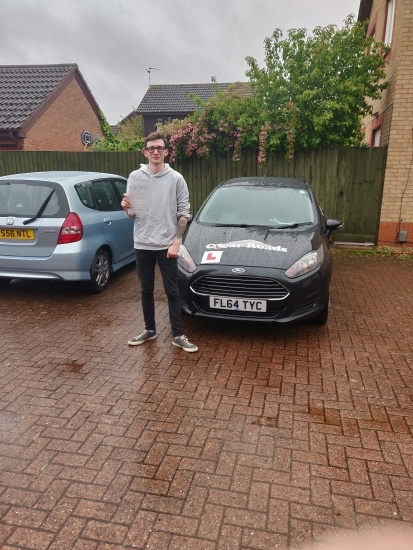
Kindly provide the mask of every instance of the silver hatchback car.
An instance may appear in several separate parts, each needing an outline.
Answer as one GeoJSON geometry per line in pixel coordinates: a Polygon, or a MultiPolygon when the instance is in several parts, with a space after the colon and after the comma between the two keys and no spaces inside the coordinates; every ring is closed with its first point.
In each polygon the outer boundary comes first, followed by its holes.
{"type": "Polygon", "coordinates": [[[0,177],[0,285],[8,284],[12,279],[49,279],[71,281],[77,280],[88,281],[93,292],[102,292],[107,286],[111,273],[135,260],[133,241],[133,220],[126,216],[120,204],[126,189],[126,179],[118,175],[104,173],[72,171],[54,171],[17,174],[0,177]]]}

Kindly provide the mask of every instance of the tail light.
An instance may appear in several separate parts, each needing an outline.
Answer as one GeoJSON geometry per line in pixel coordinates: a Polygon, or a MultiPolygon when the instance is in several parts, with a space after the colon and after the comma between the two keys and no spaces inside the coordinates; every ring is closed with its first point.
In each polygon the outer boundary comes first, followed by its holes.
{"type": "Polygon", "coordinates": [[[66,218],[61,228],[57,244],[62,244],[73,243],[81,240],[83,236],[83,225],[79,217],[76,213],[70,212],[66,218]]]}

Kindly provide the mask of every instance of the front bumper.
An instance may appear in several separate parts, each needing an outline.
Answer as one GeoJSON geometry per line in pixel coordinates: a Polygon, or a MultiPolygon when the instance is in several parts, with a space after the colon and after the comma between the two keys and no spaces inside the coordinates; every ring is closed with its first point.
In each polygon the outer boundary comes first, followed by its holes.
{"type": "Polygon", "coordinates": [[[235,275],[232,271],[232,266],[198,266],[197,270],[191,274],[179,267],[179,287],[182,310],[188,314],[201,317],[234,320],[269,322],[278,323],[285,323],[305,320],[318,315],[322,311],[329,299],[330,269],[329,263],[324,262],[319,268],[310,273],[294,279],[286,278],[283,271],[271,268],[248,268],[248,278],[256,280],[253,296],[241,290],[243,286],[243,275],[235,275]],[[219,309],[210,307],[210,295],[240,298],[266,300],[267,308],[266,312],[219,309]],[[199,284],[206,278],[210,281],[214,281],[212,291],[208,293],[206,284],[199,284]],[[272,287],[267,285],[268,280],[273,281],[273,285],[278,291],[273,292],[272,287]],[[235,281],[233,287],[229,282],[231,278],[235,281]],[[220,278],[224,283],[220,289],[220,278]],[[262,285],[262,295],[258,292],[262,285]],[[202,293],[198,292],[199,287],[203,289],[202,293]]]}

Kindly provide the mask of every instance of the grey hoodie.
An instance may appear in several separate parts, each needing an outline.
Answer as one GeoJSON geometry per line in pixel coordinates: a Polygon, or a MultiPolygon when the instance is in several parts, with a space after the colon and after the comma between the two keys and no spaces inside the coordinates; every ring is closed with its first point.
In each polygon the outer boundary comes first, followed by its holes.
{"type": "Polygon", "coordinates": [[[129,175],[128,183],[138,180],[142,182],[146,180],[149,184],[149,206],[147,212],[135,215],[134,230],[134,249],[158,250],[168,248],[172,243],[176,235],[178,219],[182,216],[189,217],[189,194],[187,185],[182,175],[167,164],[161,172],[154,174],[150,172],[147,165],[141,164],[140,168],[129,175]]]}

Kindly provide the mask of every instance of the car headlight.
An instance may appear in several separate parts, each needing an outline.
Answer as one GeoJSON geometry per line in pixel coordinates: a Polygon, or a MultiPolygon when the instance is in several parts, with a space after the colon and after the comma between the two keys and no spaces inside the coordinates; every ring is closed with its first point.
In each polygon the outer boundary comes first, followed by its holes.
{"type": "Polygon", "coordinates": [[[178,264],[186,271],[191,273],[195,271],[196,269],[196,264],[195,264],[186,247],[182,244],[181,244],[179,248],[178,257],[178,264]]]}
{"type": "Polygon", "coordinates": [[[286,270],[285,275],[290,278],[295,278],[310,272],[314,270],[320,266],[324,259],[324,252],[322,244],[318,250],[313,251],[305,255],[286,270]]]}

